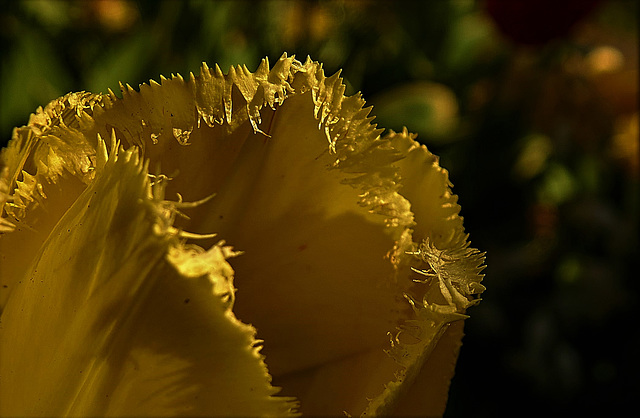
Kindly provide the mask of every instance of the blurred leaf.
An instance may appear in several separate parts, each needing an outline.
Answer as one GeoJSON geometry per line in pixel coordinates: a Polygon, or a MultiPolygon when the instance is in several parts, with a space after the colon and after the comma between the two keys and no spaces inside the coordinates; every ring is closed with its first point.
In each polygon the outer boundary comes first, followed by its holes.
{"type": "Polygon", "coordinates": [[[72,6],[72,2],[66,1],[32,0],[20,2],[21,7],[29,14],[33,16],[45,26],[50,29],[56,31],[61,29],[68,25],[70,21],[70,10],[72,6]]]}
{"type": "Polygon", "coordinates": [[[449,71],[461,72],[469,70],[482,56],[495,47],[496,40],[490,22],[486,17],[479,13],[469,13],[453,23],[443,51],[443,60],[446,67],[449,71]]]}
{"type": "Polygon", "coordinates": [[[35,31],[24,30],[17,40],[8,57],[2,60],[0,78],[3,92],[0,96],[0,125],[3,133],[9,132],[14,125],[25,124],[28,120],[29,114],[34,112],[36,108],[65,93],[71,89],[71,79],[47,39],[35,31]]]}
{"type": "Polygon", "coordinates": [[[572,198],[577,190],[576,180],[572,173],[563,165],[558,163],[551,163],[545,173],[542,182],[538,191],[538,199],[543,203],[555,205],[559,205],[567,201],[572,198]]]}
{"type": "MultiPolygon", "coordinates": [[[[144,31],[139,31],[133,36],[127,39],[126,42],[121,42],[112,46],[100,56],[100,57],[87,72],[84,78],[84,83],[86,90],[94,92],[106,92],[109,87],[115,92],[119,92],[120,89],[117,80],[126,83],[130,83],[135,87],[136,80],[140,83],[148,81],[142,78],[141,70],[144,68],[144,64],[150,59],[153,52],[153,43],[148,32],[144,31]]],[[[159,75],[148,74],[152,77],[157,80],[159,75]]]]}
{"type": "Polygon", "coordinates": [[[458,104],[454,93],[445,85],[429,82],[415,82],[410,84],[406,84],[387,91],[373,98],[371,102],[374,106],[373,114],[376,116],[378,125],[387,128],[400,131],[406,126],[418,134],[422,141],[441,143],[450,141],[454,139],[452,135],[458,125],[458,104]]]}
{"type": "Polygon", "coordinates": [[[553,150],[553,144],[551,140],[548,136],[540,134],[531,134],[523,139],[523,145],[519,154],[513,167],[513,174],[519,179],[531,179],[540,173],[545,167],[548,158],[553,150]]]}

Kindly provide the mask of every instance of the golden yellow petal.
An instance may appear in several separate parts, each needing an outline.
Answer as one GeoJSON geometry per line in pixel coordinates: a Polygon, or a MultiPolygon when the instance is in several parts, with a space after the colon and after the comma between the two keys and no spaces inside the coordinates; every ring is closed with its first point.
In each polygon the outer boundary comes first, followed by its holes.
{"type": "MultiPolygon", "coordinates": [[[[186,212],[188,218],[178,216],[179,204],[163,203],[155,207],[166,219],[154,228],[164,234],[191,237],[180,230],[216,235],[244,253],[228,261],[236,273],[237,298],[230,280],[218,280],[208,291],[218,295],[241,321],[256,325],[275,384],[284,387],[283,394],[298,397],[302,413],[327,415],[391,413],[402,400],[417,396],[409,390],[414,380],[430,391],[424,411],[441,413],[463,331],[459,321],[480,292],[482,255],[470,248],[446,172],[438,166],[437,159],[406,132],[380,137],[361,96],[344,97],[345,88],[338,74],[326,78],[320,64],[308,60],[303,64],[285,55],[270,69],[265,59],[254,74],[245,67],[232,67],[227,75],[204,64],[198,77],[173,77],[141,86],[139,93],[124,85],[122,100],[112,93],[102,96],[65,96],[36,115],[41,124],[34,123],[16,136],[3,156],[7,161],[10,192],[3,198],[20,204],[4,205],[8,223],[27,226],[40,203],[22,203],[68,178],[79,177],[79,184],[90,183],[105,159],[96,143],[99,136],[140,148],[153,176],[155,199],[173,198],[195,201],[214,196],[186,212]]],[[[167,252],[179,276],[204,271],[223,250],[210,239],[200,242],[220,249],[207,251],[191,243],[167,252]]],[[[157,288],[168,297],[176,292],[173,279],[157,288]]],[[[138,333],[152,338],[158,330],[140,318],[145,325],[138,333]]],[[[238,333],[249,328],[232,317],[238,333]]],[[[148,367],[161,358],[149,357],[148,367]]],[[[119,385],[129,386],[129,374],[119,385]]],[[[28,250],[38,249],[37,238],[28,250]]],[[[10,274],[19,278],[22,267],[10,274]]],[[[209,347],[204,338],[197,343],[209,347]]]]}

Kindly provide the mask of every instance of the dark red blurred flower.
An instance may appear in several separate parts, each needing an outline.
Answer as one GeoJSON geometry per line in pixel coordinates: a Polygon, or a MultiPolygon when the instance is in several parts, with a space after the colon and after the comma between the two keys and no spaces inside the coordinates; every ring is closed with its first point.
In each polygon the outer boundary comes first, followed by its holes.
{"type": "Polygon", "coordinates": [[[503,34],[515,42],[521,44],[538,45],[543,44],[553,39],[562,37],[568,34],[573,25],[588,15],[603,0],[485,0],[485,8],[503,34]]]}

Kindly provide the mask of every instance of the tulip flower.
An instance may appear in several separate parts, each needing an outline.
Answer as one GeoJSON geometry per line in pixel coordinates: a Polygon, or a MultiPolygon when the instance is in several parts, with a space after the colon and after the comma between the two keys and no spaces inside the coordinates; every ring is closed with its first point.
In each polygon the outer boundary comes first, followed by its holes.
{"type": "Polygon", "coordinates": [[[479,301],[484,255],[470,246],[448,176],[436,157],[407,132],[381,134],[359,94],[347,98],[339,74],[326,78],[321,65],[308,59],[303,63],[285,55],[271,69],[266,58],[253,74],[244,66],[232,67],[227,74],[203,64],[198,76],[162,78],[140,86],[139,92],[122,85],[122,99],[113,94],[70,93],[37,110],[27,125],[17,129],[1,155],[0,198],[0,415],[5,416],[323,416],[409,414],[442,415],[469,307],[479,301]]]}

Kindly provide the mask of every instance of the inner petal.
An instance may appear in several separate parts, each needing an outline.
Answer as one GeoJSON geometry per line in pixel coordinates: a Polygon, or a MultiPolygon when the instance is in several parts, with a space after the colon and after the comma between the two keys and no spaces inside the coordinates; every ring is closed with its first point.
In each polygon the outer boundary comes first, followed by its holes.
{"type": "MultiPolygon", "coordinates": [[[[365,356],[355,364],[385,364],[384,378],[374,379],[375,368],[361,366],[358,373],[372,373],[369,380],[376,389],[366,393],[348,394],[362,400],[377,395],[392,377],[393,362],[383,351],[389,347],[389,332],[394,333],[400,323],[413,315],[402,294],[412,283],[405,277],[394,280],[394,268],[387,256],[402,232],[401,227],[387,227],[383,215],[374,214],[360,204],[360,191],[344,181],[361,173],[347,174],[332,166],[337,156],[330,153],[328,140],[313,115],[314,105],[310,92],[290,97],[276,110],[262,109],[260,129],[269,135],[254,132],[247,121],[230,133],[225,130],[226,125],[210,127],[203,123],[192,132],[187,146],[180,145],[173,137],[159,138],[159,144],[146,143],[145,157],[150,157],[150,172],[156,168],[172,178],[166,190],[167,199],[179,192],[187,202],[215,194],[214,198],[196,208],[188,210],[189,220],[179,219],[175,225],[190,232],[213,233],[244,254],[229,260],[235,271],[236,300],[233,313],[243,322],[252,324],[258,329],[258,338],[265,340],[263,352],[276,386],[290,381],[303,382],[295,373],[307,370],[323,381],[344,380],[344,376],[329,371],[333,365],[365,356]]],[[[308,383],[297,388],[284,387],[283,395],[302,396],[314,384],[308,383]]],[[[243,108],[235,101],[234,110],[243,108]]]]}
{"type": "Polygon", "coordinates": [[[329,168],[334,158],[328,151],[327,139],[312,116],[313,105],[309,94],[289,98],[270,119],[269,138],[254,137],[247,140],[257,142],[262,151],[261,161],[253,161],[245,166],[247,171],[238,177],[253,182],[242,190],[230,176],[221,194],[223,198],[227,188],[244,194],[233,208],[242,214],[240,219],[226,222],[218,215],[215,197],[206,216],[193,218],[206,220],[199,229],[216,231],[234,247],[246,253],[231,262],[236,272],[237,300],[234,310],[240,319],[253,323],[258,328],[260,338],[266,339],[265,350],[271,371],[275,375],[298,370],[356,353],[372,346],[383,346],[388,343],[387,331],[393,331],[398,324],[398,311],[407,305],[392,281],[393,268],[385,256],[394,244],[393,229],[384,227],[382,217],[370,214],[358,204],[358,190],[341,183],[345,175],[329,168]]]}

